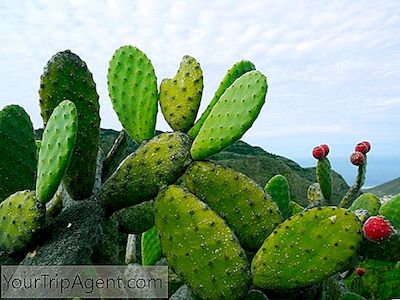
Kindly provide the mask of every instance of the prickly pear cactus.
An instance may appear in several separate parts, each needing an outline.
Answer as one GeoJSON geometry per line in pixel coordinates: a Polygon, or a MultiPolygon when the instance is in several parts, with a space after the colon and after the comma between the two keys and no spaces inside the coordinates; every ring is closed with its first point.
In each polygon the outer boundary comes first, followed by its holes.
{"type": "Polygon", "coordinates": [[[315,208],[296,215],[279,225],[271,235],[267,237],[263,245],[254,258],[252,262],[253,283],[258,287],[270,289],[277,289],[298,288],[318,282],[343,268],[355,254],[362,238],[361,229],[361,224],[354,214],[345,209],[333,207],[325,207],[323,208],[315,208]]]}
{"type": "Polygon", "coordinates": [[[289,184],[285,176],[281,175],[276,175],[270,179],[265,186],[265,190],[278,205],[279,209],[281,212],[284,219],[286,219],[289,215],[290,192],[289,184]]]}
{"type": "Polygon", "coordinates": [[[121,47],[115,51],[109,65],[107,78],[109,94],[114,108],[121,123],[126,131],[133,140],[140,144],[144,140],[151,139],[155,134],[155,127],[158,108],[158,93],[157,80],[154,69],[151,62],[145,54],[134,46],[127,45],[121,47]]]}
{"type": "Polygon", "coordinates": [[[95,181],[96,165],[99,143],[99,130],[100,126],[99,105],[99,97],[96,91],[96,87],[91,73],[88,69],[86,64],[80,57],[68,50],[55,54],[48,62],[41,77],[39,90],[41,114],[45,125],[46,125],[54,109],[64,100],[69,100],[75,104],[78,114],[78,120],[79,126],[74,151],[64,178],[64,183],[67,190],[73,199],[78,200],[85,199],[91,196],[93,187],[95,181]]]}
{"type": "Polygon", "coordinates": [[[196,195],[199,199],[206,203],[223,218],[235,233],[244,248],[250,250],[258,250],[266,238],[282,220],[277,204],[265,193],[261,187],[248,177],[232,169],[228,168],[209,162],[194,162],[188,169],[184,177],[184,182],[189,191],[196,195]]]}
{"type": "Polygon", "coordinates": [[[160,134],[141,146],[124,160],[116,171],[103,185],[99,193],[98,198],[106,207],[110,214],[120,209],[141,203],[153,199],[157,194],[160,188],[169,184],[176,182],[183,174],[187,166],[191,162],[190,151],[191,140],[186,134],[178,132],[160,134]]]}
{"type": "Polygon", "coordinates": [[[203,74],[199,63],[192,57],[186,55],[183,58],[177,73],[173,78],[163,80],[160,87],[160,105],[164,116],[170,127],[176,131],[186,132],[191,128],[195,121],[200,104],[203,88],[203,74]]]}
{"type": "Polygon", "coordinates": [[[332,192],[332,184],[331,165],[329,159],[326,157],[323,158],[318,160],[316,171],[317,179],[319,185],[322,193],[325,199],[329,200],[331,198],[332,192]]]}
{"type": "Polygon", "coordinates": [[[379,198],[375,195],[371,193],[366,193],[361,195],[352,203],[352,204],[349,209],[350,211],[354,212],[357,210],[367,210],[369,215],[373,216],[378,214],[379,213],[379,209],[381,205],[379,198]]]}
{"type": "Polygon", "coordinates": [[[191,129],[189,130],[188,135],[194,139],[197,135],[199,131],[202,126],[213,108],[227,88],[238,78],[244,74],[250,71],[255,70],[254,64],[249,61],[242,60],[242,61],[236,63],[229,69],[221,82],[210,103],[199,119],[191,129]]]}
{"type": "Polygon", "coordinates": [[[240,246],[234,234],[221,218],[196,197],[192,194],[177,186],[170,186],[158,195],[155,203],[156,215],[156,225],[160,235],[162,248],[170,266],[182,277],[187,285],[199,296],[204,299],[239,299],[246,294],[250,283],[249,265],[244,251],[240,246]]]}
{"type": "Polygon", "coordinates": [[[23,108],[17,105],[9,105],[0,110],[0,199],[0,203],[9,196],[18,191],[29,189],[34,189],[36,176],[37,156],[35,141],[35,136],[32,123],[28,115],[23,108]]]}
{"type": "Polygon", "coordinates": [[[78,128],[78,119],[76,107],[71,101],[65,100],[59,104],[52,114],[43,133],[42,144],[39,154],[38,175],[36,186],[36,196],[39,201],[44,204],[51,200],[57,189],[64,175],[74,149],[76,136],[78,128]]]}
{"type": "Polygon", "coordinates": [[[383,215],[386,218],[391,222],[393,226],[399,229],[400,229],[400,194],[398,194],[383,205],[381,206],[379,210],[379,214],[383,215]]]}
{"type": "Polygon", "coordinates": [[[216,153],[229,146],[242,137],[245,132],[250,128],[257,117],[261,109],[264,104],[267,91],[267,80],[265,76],[258,71],[250,71],[241,76],[232,84],[228,87],[213,108],[201,128],[192,145],[191,152],[193,159],[198,160],[204,159],[216,153]]]}
{"type": "Polygon", "coordinates": [[[150,265],[154,265],[161,258],[162,254],[162,252],[160,240],[158,234],[157,228],[154,225],[152,228],[142,234],[141,239],[141,251],[142,265],[145,266],[150,265]]]}
{"type": "Polygon", "coordinates": [[[19,252],[25,250],[34,240],[39,229],[43,226],[44,222],[45,208],[40,202],[37,202],[34,192],[26,190],[12,195],[0,204],[0,249],[10,253],[19,252]]]}

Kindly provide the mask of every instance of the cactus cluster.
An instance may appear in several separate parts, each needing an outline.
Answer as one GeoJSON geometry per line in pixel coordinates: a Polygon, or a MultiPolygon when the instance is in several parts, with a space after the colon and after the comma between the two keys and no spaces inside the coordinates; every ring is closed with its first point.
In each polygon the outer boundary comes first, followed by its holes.
{"type": "Polygon", "coordinates": [[[4,256],[28,265],[87,263],[103,264],[138,263],[145,265],[169,265],[169,299],[362,299],[376,294],[396,297],[399,290],[390,285],[400,277],[394,263],[400,260],[400,195],[383,205],[375,195],[360,193],[366,175],[366,156],[372,146],[366,141],[357,144],[350,160],[358,167],[357,178],[338,205],[333,203],[332,168],[328,157],[329,147],[325,144],[315,147],[312,153],[317,160],[316,180],[307,191],[309,206],[305,208],[293,201],[290,185],[285,176],[278,174],[269,179],[264,188],[245,175],[206,159],[233,144],[251,127],[264,105],[268,86],[266,77],[249,61],[238,61],[226,74],[207,108],[196,122],[203,90],[203,74],[199,63],[191,56],[184,56],[175,77],[163,80],[158,88],[156,73],[150,60],[139,48],[128,45],[116,50],[110,61],[107,77],[109,94],[114,109],[124,129],[108,154],[99,148],[99,106],[95,83],[86,63],[69,50],[57,53],[47,63],[41,78],[39,91],[41,111],[45,128],[41,141],[35,141],[32,123],[22,107],[13,105],[5,107],[0,113],[0,258],[4,256]],[[387,276],[380,281],[385,288],[368,292],[370,261],[382,260],[388,265],[387,276]],[[156,134],[158,106],[173,131],[156,134]],[[138,144],[137,150],[122,160],[122,154],[131,139],[138,144]]]}

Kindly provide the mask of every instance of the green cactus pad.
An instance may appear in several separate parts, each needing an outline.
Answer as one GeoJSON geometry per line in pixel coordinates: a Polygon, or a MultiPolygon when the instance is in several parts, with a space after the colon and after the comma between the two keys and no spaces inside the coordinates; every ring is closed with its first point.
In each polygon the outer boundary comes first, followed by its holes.
{"type": "Polygon", "coordinates": [[[40,230],[44,223],[45,207],[39,202],[37,202],[34,192],[26,190],[12,195],[0,204],[0,250],[3,250],[10,254],[16,252],[24,251],[34,240],[37,234],[38,230],[40,230]]]}
{"type": "Polygon", "coordinates": [[[328,158],[325,157],[319,160],[318,161],[316,171],[317,180],[321,190],[323,197],[328,200],[331,199],[332,193],[332,183],[331,166],[330,162],[328,158]]]}
{"type": "Polygon", "coordinates": [[[285,176],[281,175],[275,175],[268,181],[265,187],[265,191],[270,195],[273,201],[277,203],[280,210],[284,219],[286,219],[289,215],[290,192],[289,184],[285,176]]]}
{"type": "Polygon", "coordinates": [[[400,194],[398,194],[391,199],[380,207],[379,212],[382,215],[390,221],[393,226],[399,229],[400,229],[400,194]]]}
{"type": "Polygon", "coordinates": [[[216,153],[229,146],[242,137],[243,134],[250,128],[257,117],[265,101],[265,97],[267,92],[267,81],[265,76],[261,73],[257,71],[251,71],[244,74],[228,87],[213,108],[204,123],[194,141],[191,150],[192,157],[196,160],[202,160],[216,153]]]}
{"type": "Polygon", "coordinates": [[[169,264],[193,291],[203,299],[239,299],[246,294],[250,283],[249,265],[244,251],[239,244],[234,234],[221,218],[195,196],[178,186],[170,186],[160,192],[156,199],[155,205],[156,217],[156,226],[159,232],[162,248],[169,264]]]}
{"type": "Polygon", "coordinates": [[[0,203],[5,199],[16,192],[27,189],[33,190],[35,185],[37,159],[37,152],[35,142],[35,136],[32,123],[28,115],[23,108],[17,105],[10,105],[3,108],[0,112],[0,183],[0,203]]]}
{"type": "Polygon", "coordinates": [[[191,162],[190,151],[191,140],[185,133],[175,132],[160,134],[141,146],[124,160],[116,171],[103,185],[99,193],[98,198],[106,207],[109,213],[146,201],[153,199],[157,194],[160,188],[169,184],[175,183],[184,172],[187,166],[191,162]]]}
{"type": "Polygon", "coordinates": [[[358,167],[357,175],[355,181],[352,186],[348,189],[346,193],[341,200],[339,204],[340,207],[349,208],[359,195],[362,187],[364,185],[366,173],[367,163],[367,156],[365,156],[365,160],[363,164],[362,165],[358,167]]]}
{"type": "Polygon", "coordinates": [[[370,216],[377,215],[381,206],[381,204],[379,198],[375,195],[371,193],[366,193],[361,195],[352,203],[352,204],[349,209],[350,211],[354,212],[357,210],[367,210],[370,216]]]}
{"type": "Polygon", "coordinates": [[[153,201],[148,201],[133,206],[122,209],[114,213],[113,216],[118,222],[119,226],[119,231],[130,234],[139,234],[144,232],[150,229],[154,226],[154,205],[153,201]]]}
{"type": "Polygon", "coordinates": [[[79,126],[74,149],[68,168],[64,177],[63,181],[68,192],[73,199],[78,200],[85,199],[91,196],[95,180],[97,153],[98,155],[100,118],[99,113],[99,97],[96,91],[96,87],[91,73],[88,69],[85,62],[80,59],[80,57],[68,50],[58,53],[50,59],[44,69],[44,73],[41,77],[39,94],[41,113],[45,125],[46,125],[54,109],[64,100],[69,100],[75,104],[78,114],[78,122],[79,126]]]}
{"type": "Polygon", "coordinates": [[[229,69],[221,82],[210,103],[199,119],[195,124],[188,132],[189,136],[194,139],[197,135],[199,131],[202,126],[213,108],[227,88],[238,78],[244,74],[250,71],[255,70],[254,64],[249,61],[242,60],[242,61],[236,63],[229,69]]]}
{"type": "Polygon", "coordinates": [[[252,262],[253,283],[258,287],[270,289],[283,289],[303,287],[320,281],[342,269],[355,254],[362,238],[362,229],[361,224],[354,214],[345,209],[334,207],[324,207],[311,209],[290,218],[277,227],[275,231],[266,239],[263,245],[254,258],[252,262]]]}
{"type": "Polygon", "coordinates": [[[160,103],[161,109],[166,120],[172,129],[176,131],[187,132],[191,127],[195,121],[200,104],[203,88],[203,74],[199,63],[192,57],[186,55],[183,58],[177,73],[172,79],[164,79],[160,86],[160,103]]]}
{"type": "Polygon", "coordinates": [[[157,228],[154,225],[152,228],[142,234],[141,239],[141,251],[142,265],[144,266],[153,265],[161,258],[162,254],[162,252],[160,240],[158,234],[157,228]]]}
{"type": "Polygon", "coordinates": [[[157,113],[158,109],[158,93],[157,80],[154,69],[151,62],[145,54],[134,46],[126,45],[116,50],[110,62],[107,77],[109,94],[115,111],[122,125],[131,138],[139,144],[143,141],[154,137],[157,113]]]}
{"type": "Polygon", "coordinates": [[[52,114],[43,133],[42,146],[39,153],[38,176],[36,186],[36,196],[39,201],[44,204],[51,200],[57,189],[64,175],[74,149],[75,141],[78,128],[78,119],[76,107],[71,101],[65,100],[59,104],[52,114]]]}
{"type": "Polygon", "coordinates": [[[289,203],[288,216],[289,217],[299,213],[303,211],[305,209],[301,205],[294,201],[290,201],[289,203]]]}
{"type": "Polygon", "coordinates": [[[276,226],[282,222],[282,218],[277,206],[258,184],[248,177],[232,169],[209,162],[194,162],[188,169],[184,177],[185,186],[202,201],[206,203],[223,218],[235,233],[244,248],[250,250],[258,250],[268,235],[274,230],[276,226]]]}
{"type": "Polygon", "coordinates": [[[315,203],[319,201],[324,199],[319,183],[312,183],[308,188],[307,193],[307,197],[308,201],[310,204],[315,203]]]}

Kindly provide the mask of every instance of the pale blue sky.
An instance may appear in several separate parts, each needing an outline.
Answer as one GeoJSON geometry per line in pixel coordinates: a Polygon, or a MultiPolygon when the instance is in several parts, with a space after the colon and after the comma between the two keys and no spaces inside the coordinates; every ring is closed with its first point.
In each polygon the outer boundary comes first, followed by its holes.
{"type": "MultiPolygon", "coordinates": [[[[400,1],[230,1],[131,1],[125,0],[91,1],[76,0],[66,1],[25,1],[1,0],[0,5],[0,108],[10,103],[16,103],[28,110],[36,128],[41,126],[38,101],[39,78],[48,59],[58,51],[70,49],[86,61],[97,83],[101,104],[102,127],[119,129],[120,125],[111,107],[106,86],[107,64],[115,49],[124,44],[132,44],[144,51],[153,62],[159,82],[164,78],[173,76],[183,55],[188,54],[195,57],[203,67],[205,88],[202,109],[207,105],[225,72],[234,63],[242,59],[249,59],[268,77],[269,89],[266,103],[257,121],[244,137],[245,141],[274,153],[294,158],[310,156],[312,146],[327,142],[331,147],[331,155],[339,157],[348,156],[357,141],[367,139],[374,145],[370,156],[389,156],[399,161],[400,148],[400,1]]],[[[167,130],[168,126],[159,113],[158,129],[167,130]]]]}

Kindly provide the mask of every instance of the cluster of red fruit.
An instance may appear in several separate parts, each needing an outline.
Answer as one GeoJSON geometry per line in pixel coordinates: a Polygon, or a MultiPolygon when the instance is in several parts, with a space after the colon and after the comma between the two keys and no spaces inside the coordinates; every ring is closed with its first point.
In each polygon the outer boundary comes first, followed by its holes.
{"type": "MultiPolygon", "coordinates": [[[[360,166],[364,164],[366,159],[366,153],[370,151],[371,147],[370,143],[368,141],[364,141],[359,143],[355,146],[355,151],[351,154],[350,159],[350,160],[353,165],[360,166]]],[[[313,157],[319,160],[323,159],[324,158],[328,155],[329,151],[329,147],[325,144],[321,144],[313,149],[312,153],[313,157]]]]}
{"type": "Polygon", "coordinates": [[[350,160],[353,165],[360,166],[364,164],[366,159],[366,153],[368,153],[370,151],[371,147],[370,143],[366,141],[365,141],[358,143],[355,147],[355,152],[352,153],[350,157],[350,160]]]}
{"type": "Polygon", "coordinates": [[[319,160],[324,158],[328,155],[329,151],[329,146],[326,144],[321,144],[313,149],[312,154],[314,157],[315,158],[319,160]]]}

